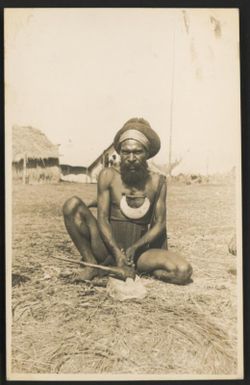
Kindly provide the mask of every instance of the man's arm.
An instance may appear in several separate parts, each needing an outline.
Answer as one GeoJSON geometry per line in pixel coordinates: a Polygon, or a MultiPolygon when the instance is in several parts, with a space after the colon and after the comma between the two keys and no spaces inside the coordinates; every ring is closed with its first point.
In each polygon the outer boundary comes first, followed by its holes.
{"type": "Polygon", "coordinates": [[[97,219],[99,229],[104,242],[110,252],[115,259],[118,266],[122,266],[127,263],[127,259],[125,254],[121,252],[112,234],[111,226],[109,221],[110,201],[110,187],[113,177],[113,173],[111,169],[105,168],[99,173],[98,184],[98,200],[97,198],[98,206],[97,219]]]}
{"type": "Polygon", "coordinates": [[[144,235],[129,248],[126,250],[126,254],[129,259],[133,259],[133,257],[136,251],[147,244],[151,243],[155,240],[161,235],[163,231],[166,231],[166,196],[167,192],[166,183],[164,183],[161,188],[160,194],[158,199],[156,203],[155,214],[155,221],[153,227],[148,230],[144,235]]]}

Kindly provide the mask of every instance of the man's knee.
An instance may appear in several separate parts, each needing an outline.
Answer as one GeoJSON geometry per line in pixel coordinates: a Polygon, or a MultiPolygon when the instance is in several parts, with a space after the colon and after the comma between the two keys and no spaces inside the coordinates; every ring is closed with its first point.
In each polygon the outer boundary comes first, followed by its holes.
{"type": "Polygon", "coordinates": [[[187,262],[186,263],[182,263],[177,267],[176,272],[178,278],[180,282],[184,284],[189,281],[192,275],[193,270],[191,265],[187,262]]]}
{"type": "Polygon", "coordinates": [[[76,196],[74,196],[66,200],[66,201],[63,206],[63,213],[64,217],[69,217],[73,216],[76,212],[78,208],[81,204],[83,204],[82,200],[76,196]]]}

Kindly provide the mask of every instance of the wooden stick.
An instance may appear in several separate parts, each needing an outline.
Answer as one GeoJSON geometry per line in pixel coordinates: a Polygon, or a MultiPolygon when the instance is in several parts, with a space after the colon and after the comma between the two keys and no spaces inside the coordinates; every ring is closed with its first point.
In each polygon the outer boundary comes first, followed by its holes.
{"type": "Polygon", "coordinates": [[[94,264],[86,262],[73,260],[73,259],[58,257],[52,256],[52,258],[56,259],[70,263],[71,263],[84,266],[87,267],[97,268],[98,269],[109,272],[110,273],[116,274],[116,275],[120,273],[119,268],[115,267],[114,268],[101,265],[94,264]]]}
{"type": "Polygon", "coordinates": [[[123,267],[123,268],[115,266],[116,267],[111,267],[100,265],[95,264],[81,261],[78,261],[66,258],[52,256],[50,257],[56,259],[70,263],[81,265],[86,267],[90,267],[100,269],[100,270],[108,272],[110,274],[115,275],[117,279],[118,278],[124,281],[129,277],[133,279],[136,277],[135,270],[129,267],[123,267]]]}

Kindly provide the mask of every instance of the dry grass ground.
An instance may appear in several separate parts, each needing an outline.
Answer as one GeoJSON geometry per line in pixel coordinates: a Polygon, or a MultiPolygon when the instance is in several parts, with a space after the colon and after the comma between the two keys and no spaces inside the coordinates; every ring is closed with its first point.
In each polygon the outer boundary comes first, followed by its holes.
{"type": "Polygon", "coordinates": [[[15,185],[13,193],[13,269],[12,312],[13,316],[12,339],[12,373],[78,373],[179,374],[232,374],[236,372],[237,363],[236,308],[236,258],[228,253],[227,245],[235,228],[235,204],[234,185],[169,185],[168,218],[169,244],[171,248],[181,251],[191,263],[194,269],[193,282],[186,286],[175,286],[148,278],[148,296],[141,301],[118,302],[108,296],[105,287],[88,284],[69,284],[59,275],[63,270],[76,268],[49,257],[54,256],[75,257],[77,253],[65,231],[61,210],[62,203],[71,195],[77,195],[89,202],[96,190],[96,185],[62,184],[53,185],[15,185]]]}

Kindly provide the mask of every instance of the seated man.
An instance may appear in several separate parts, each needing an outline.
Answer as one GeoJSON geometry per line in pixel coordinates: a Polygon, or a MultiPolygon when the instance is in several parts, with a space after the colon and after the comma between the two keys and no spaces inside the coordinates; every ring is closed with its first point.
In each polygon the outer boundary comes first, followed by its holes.
{"type": "MultiPolygon", "coordinates": [[[[166,220],[166,178],[161,175],[154,173],[148,169],[147,160],[155,155],[160,150],[160,140],[158,136],[144,119],[132,118],[118,132],[114,139],[114,147],[120,155],[120,164],[119,169],[111,167],[103,169],[99,175],[97,203],[98,209],[97,220],[89,209],[93,203],[88,206],[78,197],[72,197],[65,202],[63,209],[65,224],[67,230],[82,257],[83,261],[98,264],[109,265],[113,264],[126,270],[127,266],[135,267],[139,273],[148,273],[159,279],[170,283],[183,284],[188,282],[192,273],[192,267],[183,257],[167,249],[166,220]]],[[[91,279],[98,274],[98,269],[86,267],[82,270],[81,278],[87,280],[91,279]]]]}

